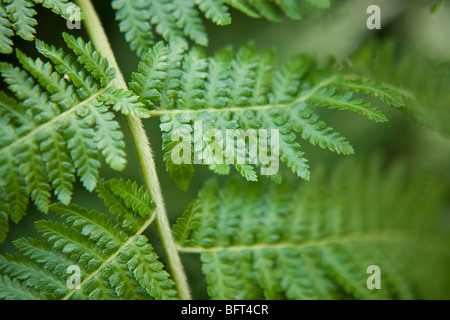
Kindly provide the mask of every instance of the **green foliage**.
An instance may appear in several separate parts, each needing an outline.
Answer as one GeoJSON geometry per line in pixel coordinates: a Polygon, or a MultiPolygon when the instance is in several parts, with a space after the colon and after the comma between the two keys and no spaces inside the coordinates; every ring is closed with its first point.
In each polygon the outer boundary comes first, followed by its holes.
{"type": "Polygon", "coordinates": [[[30,41],[34,39],[35,37],[37,21],[34,17],[37,13],[34,8],[35,4],[40,4],[44,7],[50,9],[56,14],[66,19],[72,18],[72,12],[76,5],[70,1],[64,0],[2,0],[0,3],[0,53],[11,53],[13,50],[13,43],[11,39],[14,33],[23,39],[30,41]]]}
{"type": "MultiPolygon", "coordinates": [[[[281,12],[294,19],[299,19],[302,11],[299,4],[307,1],[289,0],[164,0],[160,1],[148,0],[112,0],[112,6],[116,11],[116,18],[119,22],[120,31],[125,33],[125,37],[134,51],[140,56],[152,47],[157,32],[164,40],[168,41],[184,39],[186,37],[192,40],[197,44],[205,46],[208,44],[208,38],[201,15],[218,25],[227,25],[231,23],[230,8],[236,9],[254,18],[264,17],[270,21],[281,21],[281,12]]],[[[319,8],[329,8],[331,0],[307,0],[312,5],[319,8]]]]}
{"type": "Polygon", "coordinates": [[[298,186],[286,182],[280,186],[268,183],[241,184],[238,179],[229,181],[225,186],[221,186],[214,180],[209,181],[173,228],[181,252],[200,253],[209,294],[214,299],[329,299],[344,298],[371,299],[403,299],[441,297],[448,296],[448,247],[450,239],[435,223],[444,222],[442,214],[444,196],[448,191],[427,176],[416,173],[410,177],[406,165],[402,162],[385,169],[379,159],[368,162],[344,161],[333,169],[331,174],[318,170],[311,181],[298,186]],[[366,286],[367,275],[366,270],[369,265],[377,265],[381,268],[382,290],[369,290],[366,286]]]}
{"type": "MultiPolygon", "coordinates": [[[[253,166],[245,133],[259,128],[279,130],[279,152],[281,159],[301,178],[309,180],[309,167],[296,137],[297,133],[314,145],[342,154],[353,154],[353,149],[349,142],[318,118],[313,109],[317,107],[352,111],[378,122],[387,121],[386,117],[375,107],[364,99],[352,97],[357,93],[372,95],[395,107],[403,106],[403,91],[382,83],[377,83],[346,70],[340,70],[337,66],[329,65],[325,68],[318,67],[310,56],[296,56],[277,67],[274,62],[275,58],[272,49],[258,52],[252,43],[239,49],[235,55],[230,47],[218,51],[213,57],[207,58],[198,47],[180,54],[186,48],[182,42],[172,43],[168,49],[161,41],[146,53],[139,64],[138,73],[133,73],[130,88],[148,108],[155,109],[151,114],[161,115],[161,128],[163,132],[163,147],[167,170],[181,188],[186,189],[193,172],[193,164],[199,159],[217,174],[229,174],[231,164],[249,181],[257,180],[256,166],[265,167],[260,161],[253,166]],[[212,146],[217,145],[224,149],[227,129],[234,130],[233,140],[235,153],[219,152],[212,146]],[[191,155],[183,154],[183,163],[175,163],[171,155],[181,149],[191,151],[191,155]],[[202,125],[203,145],[195,136],[195,121],[202,121],[202,125]],[[206,136],[207,129],[218,129],[223,134],[214,138],[206,136]],[[246,163],[238,160],[238,156],[245,157],[246,163]]],[[[274,146],[271,135],[267,134],[266,144],[270,151],[274,146]]]]}
{"type": "Polygon", "coordinates": [[[37,299],[170,299],[175,299],[177,295],[172,281],[147,239],[142,233],[154,219],[154,205],[146,191],[129,181],[111,180],[107,182],[102,181],[97,188],[99,195],[111,209],[112,217],[93,210],[89,211],[74,205],[66,206],[59,204],[52,205],[50,209],[66,222],[60,223],[44,220],[36,222],[36,227],[45,240],[26,238],[19,239],[13,242],[21,254],[8,254],[0,257],[0,299],[28,300],[37,299]],[[81,289],[69,289],[67,283],[70,273],[66,272],[68,267],[75,265],[81,269],[81,289]]]}
{"type": "Polygon", "coordinates": [[[125,168],[126,160],[123,137],[120,127],[109,108],[112,104],[114,110],[137,116],[149,116],[131,92],[115,89],[111,84],[116,72],[93,49],[91,44],[64,33],[64,37],[69,48],[75,52],[77,58],[36,39],[36,49],[53,63],[45,62],[38,58],[33,60],[16,48],[16,55],[21,67],[4,62],[0,63],[0,72],[11,93],[0,92],[0,210],[0,241],[3,241],[7,233],[8,219],[18,223],[25,214],[29,196],[40,210],[47,213],[50,204],[52,191],[61,203],[68,204],[71,200],[75,179],[77,175],[88,191],[94,190],[99,179],[100,153],[111,168],[121,171],[125,168]]]}
{"type": "MultiPolygon", "coordinates": [[[[115,66],[114,55],[94,11],[88,16],[87,31],[103,33],[91,43],[64,33],[65,49],[34,40],[40,58],[32,58],[14,46],[14,35],[31,42],[36,37],[36,3],[69,20],[76,7],[68,0],[0,0],[0,54],[16,52],[0,65],[4,85],[0,94],[0,243],[8,236],[10,221],[18,223],[28,210],[30,198],[39,211],[56,213],[56,219],[34,222],[40,238],[25,237],[12,241],[17,251],[0,255],[0,299],[84,299],[96,300],[173,299],[190,297],[178,253],[199,253],[209,296],[213,299],[449,299],[449,237],[444,212],[450,188],[421,170],[412,169],[403,162],[387,166],[377,157],[368,162],[350,161],[311,172],[299,138],[343,156],[355,153],[351,144],[318,116],[317,107],[351,111],[379,123],[388,119],[375,105],[375,101],[403,110],[420,122],[448,136],[449,65],[424,58],[408,48],[399,50],[393,42],[369,43],[343,65],[332,61],[321,65],[312,55],[298,55],[278,65],[274,50],[258,51],[252,42],[237,49],[226,47],[207,57],[202,47],[208,44],[207,24],[230,25],[234,9],[250,17],[277,22],[285,16],[299,20],[307,7],[330,8],[332,0],[111,0],[120,31],[141,60],[127,90],[122,76],[94,48],[95,43],[115,66]],[[236,175],[231,179],[210,179],[173,227],[171,234],[147,137],[136,118],[160,117],[165,166],[174,182],[186,191],[194,174],[194,164],[204,164],[217,175],[236,175]],[[126,165],[125,140],[115,113],[126,116],[148,191],[131,180],[104,180],[99,177],[102,160],[113,170],[123,171],[126,165]],[[109,210],[109,215],[71,204],[77,178],[88,192],[95,191],[109,210]],[[144,234],[154,220],[172,277],[144,234]],[[373,265],[381,267],[383,290],[370,290],[366,285],[368,267],[373,265]],[[78,266],[81,272],[81,289],[69,289],[69,267],[78,266]],[[290,170],[278,169],[279,158],[290,170]],[[277,174],[268,173],[274,160],[277,174]]],[[[444,1],[437,0],[431,10],[436,13],[444,1]]],[[[90,1],[78,2],[91,11],[90,1]]]]}
{"type": "Polygon", "coordinates": [[[405,113],[413,118],[420,123],[428,127],[437,131],[446,137],[450,137],[450,130],[448,124],[450,120],[450,93],[448,89],[450,86],[450,62],[446,61],[440,61],[429,58],[417,48],[402,48],[391,39],[383,41],[371,40],[354,54],[354,65],[361,72],[374,79],[381,81],[389,80],[389,82],[395,85],[400,85],[407,90],[414,93],[413,99],[410,99],[408,105],[403,109],[405,113]]]}

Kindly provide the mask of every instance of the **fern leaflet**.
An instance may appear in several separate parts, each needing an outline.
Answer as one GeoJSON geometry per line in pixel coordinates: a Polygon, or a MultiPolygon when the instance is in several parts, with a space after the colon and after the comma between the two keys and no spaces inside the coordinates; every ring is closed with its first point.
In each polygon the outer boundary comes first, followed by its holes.
{"type": "Polygon", "coordinates": [[[439,221],[445,193],[444,189],[427,179],[406,179],[407,172],[403,163],[392,166],[389,170],[382,169],[381,161],[361,162],[347,161],[337,166],[329,179],[323,171],[319,171],[312,181],[297,188],[287,182],[280,186],[264,183],[245,185],[233,179],[221,188],[214,179],[208,182],[173,228],[173,232],[179,244],[179,252],[200,253],[209,294],[214,299],[330,299],[354,297],[360,299],[407,299],[424,297],[445,292],[448,285],[444,280],[439,286],[427,284],[427,277],[445,279],[449,256],[442,258],[450,239],[436,228],[433,221],[439,221]],[[370,265],[378,265],[382,273],[382,290],[369,290],[365,283],[368,277],[366,270],[370,265]]]}
{"type": "Polygon", "coordinates": [[[182,189],[186,189],[193,172],[193,164],[200,162],[208,165],[210,169],[219,174],[229,174],[231,164],[248,180],[255,181],[258,175],[254,168],[259,166],[262,174],[269,174],[268,164],[279,156],[299,177],[309,180],[309,167],[297,139],[296,133],[311,143],[341,154],[353,154],[353,148],[345,139],[319,119],[313,110],[317,107],[325,107],[356,112],[378,122],[387,121],[386,117],[373,105],[354,95],[362,93],[372,95],[395,107],[404,106],[402,91],[393,87],[372,82],[350,71],[340,71],[331,66],[326,71],[316,65],[310,56],[294,57],[278,67],[274,64],[275,56],[271,49],[258,53],[253,43],[243,46],[234,54],[232,48],[224,48],[208,59],[199,48],[194,48],[180,55],[186,48],[182,42],[172,42],[168,48],[160,41],[142,57],[137,73],[133,73],[130,88],[150,110],[151,115],[160,115],[163,134],[163,147],[167,170],[182,189]],[[267,151],[267,160],[258,161],[247,142],[251,134],[260,132],[260,128],[270,131],[266,135],[257,137],[266,144],[259,145],[260,151],[267,151]],[[217,129],[213,137],[207,134],[209,129],[217,129]],[[234,148],[219,152],[227,147],[232,144],[234,148]],[[229,139],[227,131],[234,135],[229,139]],[[183,160],[174,160],[174,155],[183,160]],[[277,131],[272,136],[271,129],[277,131]],[[279,139],[274,135],[279,133],[279,139]],[[179,65],[181,70],[175,68],[179,65]]]}
{"type": "MultiPolygon", "coordinates": [[[[436,59],[432,59],[422,52],[417,48],[401,48],[391,40],[388,40],[383,42],[372,40],[354,54],[354,65],[362,72],[375,79],[382,81],[389,79],[390,82],[397,85],[401,84],[405,88],[415,93],[407,107],[403,109],[405,113],[415,119],[417,122],[437,131],[447,137],[450,137],[450,131],[447,124],[450,120],[449,115],[450,95],[448,89],[450,85],[450,63],[447,61],[440,61],[436,59]],[[366,62],[370,60],[370,64],[366,62]]],[[[365,90],[373,90],[370,84],[365,90]]],[[[406,92],[402,95],[409,96],[406,92]]],[[[384,100],[384,98],[381,94],[380,98],[384,100]]],[[[386,90],[391,90],[388,86],[386,90]]]]}
{"type": "MultiPolygon", "coordinates": [[[[34,17],[37,13],[34,8],[35,4],[40,4],[44,7],[50,9],[56,14],[66,19],[75,18],[70,16],[77,6],[70,1],[64,0],[2,0],[0,3],[0,53],[11,53],[13,50],[13,43],[11,39],[14,34],[19,35],[22,39],[30,41],[34,39],[35,37],[37,21],[34,17]]],[[[81,13],[78,18],[82,19],[81,13]]]]}
{"type": "Polygon", "coordinates": [[[111,84],[116,72],[95,52],[90,44],[65,34],[64,38],[78,58],[36,39],[37,50],[52,62],[45,62],[38,58],[34,60],[17,49],[16,54],[21,67],[4,62],[0,63],[0,72],[11,93],[0,92],[0,101],[0,200],[1,223],[0,242],[6,237],[8,217],[17,224],[25,213],[29,196],[41,212],[47,212],[50,204],[52,191],[61,203],[68,204],[71,200],[75,176],[78,176],[87,190],[92,191],[95,187],[99,178],[100,153],[111,168],[119,171],[124,169],[126,164],[123,136],[119,125],[109,107],[127,114],[148,117],[148,112],[131,92],[117,89],[111,84]]]}
{"type": "Polygon", "coordinates": [[[51,209],[66,222],[58,223],[46,220],[36,221],[36,228],[46,240],[23,238],[13,242],[21,254],[8,254],[0,257],[0,299],[7,299],[141,299],[175,299],[177,295],[172,281],[146,237],[142,233],[155,218],[154,205],[147,193],[131,181],[111,180],[107,182],[102,181],[97,188],[99,195],[111,209],[112,217],[93,210],[89,211],[75,205],[65,206],[61,204],[52,204],[51,209]],[[69,275],[67,271],[69,266],[78,266],[81,271],[81,289],[69,289],[67,283],[69,275]]]}
{"type": "MultiPolygon", "coordinates": [[[[112,0],[112,6],[116,11],[116,18],[119,22],[120,31],[124,32],[126,40],[130,43],[131,48],[140,56],[150,49],[154,43],[155,33],[160,34],[165,41],[172,41],[178,39],[190,38],[197,44],[205,46],[208,44],[208,37],[201,18],[201,14],[217,25],[226,25],[231,23],[230,7],[236,9],[254,18],[263,17],[271,21],[281,21],[281,12],[297,20],[301,17],[301,9],[297,0],[164,0],[160,1],[150,0],[143,1],[139,0],[112,0]]],[[[330,0],[313,1],[307,0],[312,5],[319,8],[329,8],[330,0]]]]}

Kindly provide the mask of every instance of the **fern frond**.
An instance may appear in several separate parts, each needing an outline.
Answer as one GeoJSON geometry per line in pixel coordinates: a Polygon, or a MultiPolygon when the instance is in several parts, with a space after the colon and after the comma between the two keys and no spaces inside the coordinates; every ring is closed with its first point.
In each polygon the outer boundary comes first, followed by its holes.
{"type": "Polygon", "coordinates": [[[97,79],[101,81],[102,86],[106,86],[111,80],[115,75],[115,70],[109,67],[106,59],[104,59],[94,50],[93,46],[90,42],[86,43],[81,37],[76,38],[66,33],[63,33],[63,37],[68,47],[74,52],[77,57],[77,61],[81,64],[97,79]]]}
{"type": "Polygon", "coordinates": [[[245,185],[234,179],[223,185],[219,185],[216,180],[209,181],[172,229],[181,253],[200,253],[209,294],[214,299],[257,299],[263,297],[270,299],[330,299],[354,297],[360,299],[393,299],[430,298],[436,292],[444,292],[449,285],[445,280],[447,272],[449,239],[444,230],[438,229],[447,189],[420,174],[415,173],[411,179],[404,163],[393,165],[388,169],[384,169],[381,160],[366,162],[344,161],[334,169],[330,177],[319,170],[310,183],[302,183],[297,189],[291,182],[278,185],[261,183],[245,185]],[[381,269],[381,290],[370,290],[365,283],[370,275],[365,272],[370,265],[378,265],[381,269]],[[424,274],[441,282],[440,286],[428,285],[424,274]],[[436,254],[440,263],[427,263],[436,254]],[[416,276],[410,269],[422,270],[421,276],[416,276]]]}
{"type": "MultiPolygon", "coordinates": [[[[231,23],[230,7],[236,9],[254,18],[263,17],[272,21],[281,21],[281,12],[294,19],[300,19],[301,11],[297,0],[168,0],[158,1],[148,0],[144,1],[138,0],[113,0],[112,7],[116,12],[116,18],[119,22],[120,31],[125,32],[125,38],[130,44],[131,49],[136,51],[139,57],[151,48],[155,38],[155,33],[159,34],[166,41],[180,40],[186,37],[192,40],[199,45],[206,46],[209,40],[200,14],[218,25],[226,25],[231,23]]],[[[329,0],[323,1],[307,1],[312,5],[319,8],[328,8],[330,4],[329,0]]]]}
{"type": "MultiPolygon", "coordinates": [[[[61,204],[55,204],[50,207],[65,223],[60,223],[44,220],[36,222],[36,227],[45,240],[25,238],[13,242],[21,254],[0,256],[0,298],[5,299],[136,299],[175,299],[177,295],[174,284],[146,237],[142,233],[155,218],[154,205],[147,192],[130,181],[111,180],[100,184],[101,194],[104,199],[114,199],[114,205],[111,209],[113,216],[105,215],[94,210],[90,211],[75,205],[65,206],[61,204]],[[81,269],[81,289],[69,289],[67,285],[68,274],[67,268],[74,265],[81,269]],[[124,207],[127,214],[116,215],[124,207]],[[123,228],[132,224],[135,228],[123,228]]],[[[110,201],[104,201],[107,206],[112,205],[110,201]]]]}
{"type": "MultiPolygon", "coordinates": [[[[33,0],[33,2],[37,4],[41,4],[44,7],[50,9],[56,14],[66,19],[68,19],[71,17],[72,11],[75,8],[73,3],[67,0],[33,0]]],[[[82,18],[82,15],[80,11],[80,18],[82,18]]]]}
{"type": "Polygon", "coordinates": [[[167,62],[168,54],[166,46],[161,41],[153,46],[143,58],[143,63],[140,63],[138,67],[138,73],[132,73],[132,81],[130,84],[130,89],[139,96],[139,100],[147,105],[152,105],[159,104],[161,99],[161,95],[159,91],[164,86],[163,82],[166,76],[169,65],[167,62]]]}
{"type": "Polygon", "coordinates": [[[120,112],[124,115],[132,117],[145,118],[150,117],[149,110],[145,108],[144,104],[139,101],[140,97],[137,96],[130,91],[122,89],[118,89],[111,87],[103,94],[99,98],[104,104],[112,107],[114,111],[120,112]]]}
{"type": "Polygon", "coordinates": [[[138,72],[133,74],[130,88],[150,110],[150,115],[161,115],[164,157],[168,171],[181,188],[186,189],[196,163],[207,164],[211,170],[219,174],[229,174],[231,164],[248,180],[255,181],[259,177],[255,170],[258,166],[263,174],[272,175],[269,164],[277,161],[278,157],[301,178],[309,180],[309,167],[297,139],[296,133],[313,144],[341,154],[351,154],[355,152],[349,142],[319,119],[311,110],[319,106],[356,112],[378,122],[387,121],[386,117],[366,99],[365,95],[372,95],[395,107],[403,106],[403,92],[392,86],[376,83],[347,70],[340,70],[331,65],[320,69],[310,56],[296,56],[277,67],[274,52],[270,50],[258,52],[252,43],[240,48],[235,55],[230,47],[220,50],[211,57],[206,57],[198,47],[181,54],[184,49],[183,44],[173,45],[169,49],[160,42],[144,55],[139,65],[138,72]],[[252,133],[258,133],[257,138],[266,143],[258,144],[259,158],[250,148],[249,140],[252,133]],[[209,129],[217,130],[213,137],[207,134],[209,129]],[[261,151],[266,151],[267,157],[262,162],[261,151]],[[259,129],[268,130],[263,138],[259,129]],[[221,148],[226,150],[220,153],[215,147],[221,148]],[[355,93],[363,96],[354,98],[355,93]],[[172,67],[172,63],[180,68],[172,67]],[[234,136],[227,136],[227,132],[234,136]]]}
{"type": "Polygon", "coordinates": [[[49,299],[49,297],[37,291],[23,285],[19,281],[15,279],[11,279],[6,276],[2,276],[0,280],[0,299],[5,300],[45,300],[49,299]]]}
{"type": "Polygon", "coordinates": [[[11,39],[10,39],[14,34],[14,32],[12,28],[12,24],[8,17],[6,10],[3,4],[1,4],[0,7],[0,53],[11,53],[12,51],[13,43],[11,39]]]}
{"type": "Polygon", "coordinates": [[[192,147],[190,142],[192,129],[191,124],[192,119],[189,114],[182,114],[174,117],[161,117],[161,131],[163,131],[162,137],[163,141],[162,150],[165,151],[163,158],[166,164],[166,168],[172,178],[182,190],[186,190],[189,186],[190,180],[194,172],[194,168],[190,161],[192,156],[181,154],[183,149],[187,150],[191,150],[192,147]],[[188,161],[182,162],[174,162],[172,158],[172,154],[176,154],[181,156],[188,161]],[[181,144],[177,139],[181,137],[181,144]],[[178,146],[181,150],[174,149],[178,146]],[[176,141],[172,141],[176,137],[176,141]]]}
{"type": "MultiPolygon", "coordinates": [[[[65,0],[2,0],[0,3],[0,53],[12,53],[13,43],[11,39],[14,34],[19,35],[22,39],[30,41],[34,39],[36,31],[34,27],[38,24],[35,18],[36,13],[35,4],[40,4],[44,7],[50,9],[56,14],[66,19],[72,18],[71,16],[73,9],[78,7],[73,2],[65,0]]],[[[79,18],[82,19],[81,10],[79,18]]]]}
{"type": "Polygon", "coordinates": [[[363,100],[359,99],[352,99],[352,93],[350,92],[343,94],[338,94],[332,89],[328,90],[324,89],[320,89],[317,93],[312,96],[310,100],[313,106],[326,106],[331,109],[335,108],[341,110],[348,110],[356,112],[367,117],[368,118],[377,122],[384,122],[388,119],[378,110],[374,107],[367,103],[363,103],[363,100]]]}
{"type": "MultiPolygon", "coordinates": [[[[10,92],[0,92],[0,119],[1,123],[0,154],[0,198],[7,200],[5,206],[1,206],[0,212],[9,216],[17,224],[25,213],[29,196],[41,212],[47,212],[50,204],[52,191],[60,202],[67,204],[71,201],[74,183],[77,175],[87,190],[92,191],[98,183],[101,154],[109,166],[115,170],[124,170],[126,163],[125,144],[119,124],[110,109],[134,116],[148,116],[148,112],[132,92],[117,89],[111,84],[115,74],[113,69],[109,68],[106,60],[93,50],[92,45],[68,35],[63,35],[69,46],[76,53],[77,59],[62,50],[36,40],[37,50],[52,62],[45,62],[38,58],[34,60],[18,50],[15,51],[21,67],[4,62],[0,63],[0,72],[10,92]]],[[[6,230],[4,224],[6,219],[1,219],[2,230],[6,230]]]]}
{"type": "MultiPolygon", "coordinates": [[[[354,66],[362,73],[378,81],[388,81],[395,85],[401,86],[406,89],[398,95],[390,95],[394,99],[393,104],[399,104],[400,99],[408,98],[408,105],[402,110],[408,115],[424,126],[435,130],[447,137],[450,137],[450,131],[447,124],[450,120],[449,115],[450,95],[448,89],[450,85],[450,64],[446,61],[439,61],[428,56],[418,48],[410,47],[402,47],[391,40],[379,41],[371,40],[354,54],[354,66]],[[415,92],[413,97],[408,91],[415,92]]],[[[370,82],[363,84],[355,84],[362,87],[360,91],[372,94],[389,103],[391,98],[386,98],[375,90],[373,90],[370,82]]],[[[385,85],[386,91],[390,91],[389,85],[385,85]]]]}

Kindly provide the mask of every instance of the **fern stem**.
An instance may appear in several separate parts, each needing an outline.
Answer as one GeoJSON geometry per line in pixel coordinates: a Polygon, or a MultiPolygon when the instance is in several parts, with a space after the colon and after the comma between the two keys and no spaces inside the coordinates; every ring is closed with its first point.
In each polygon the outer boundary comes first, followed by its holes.
{"type": "MultiPolygon", "coordinates": [[[[190,291],[187,280],[171,230],[157,174],[152,150],[147,136],[140,118],[126,116],[125,118],[138,156],[145,185],[156,205],[156,225],[166,256],[171,274],[176,284],[180,299],[191,299],[190,291]]],[[[85,16],[84,22],[92,42],[96,49],[103,57],[107,58],[111,66],[116,69],[116,78],[113,80],[118,88],[127,89],[127,85],[120,70],[109,42],[100,20],[91,1],[92,0],[78,0],[76,1],[82,10],[85,16]]]]}

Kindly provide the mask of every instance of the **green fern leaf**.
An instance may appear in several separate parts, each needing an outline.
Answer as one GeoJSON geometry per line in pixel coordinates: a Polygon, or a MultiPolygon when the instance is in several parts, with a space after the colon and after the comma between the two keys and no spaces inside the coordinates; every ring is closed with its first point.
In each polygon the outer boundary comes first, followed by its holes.
{"type": "MultiPolygon", "coordinates": [[[[298,20],[301,16],[301,11],[297,0],[178,0],[149,1],[133,0],[114,0],[111,4],[116,13],[116,18],[119,22],[120,31],[125,32],[125,38],[130,44],[131,49],[136,51],[139,57],[151,49],[155,38],[155,33],[159,34],[165,41],[181,41],[185,42],[184,37],[191,39],[197,44],[206,46],[209,40],[200,13],[217,25],[226,25],[231,23],[230,7],[236,9],[254,18],[263,17],[271,21],[282,21],[281,13],[298,20]]],[[[327,8],[331,5],[329,0],[307,1],[312,5],[319,8],[327,8]]]]}
{"type": "Polygon", "coordinates": [[[65,53],[62,48],[57,49],[53,46],[47,44],[40,40],[36,40],[36,47],[39,52],[53,62],[57,71],[72,82],[77,89],[77,93],[81,99],[87,98],[99,90],[99,87],[94,80],[78,62],[74,59],[72,55],[65,53]]]}
{"type": "Polygon", "coordinates": [[[326,106],[331,109],[335,108],[341,110],[347,110],[356,112],[365,116],[372,120],[379,122],[384,122],[388,120],[380,111],[366,103],[363,103],[363,100],[359,99],[352,99],[352,93],[340,94],[335,95],[335,91],[333,89],[325,90],[327,89],[322,89],[317,92],[317,96],[313,95],[308,101],[314,106],[326,106]]]}
{"type": "Polygon", "coordinates": [[[147,4],[143,1],[113,0],[111,3],[113,9],[116,10],[116,20],[120,20],[119,25],[120,31],[125,33],[125,38],[130,44],[131,49],[137,51],[138,56],[140,56],[148,50],[153,45],[153,36],[151,30],[150,16],[147,9],[147,4]]]}
{"type": "Polygon", "coordinates": [[[20,0],[16,1],[8,0],[4,0],[6,12],[8,13],[8,17],[12,23],[12,26],[16,34],[25,40],[29,41],[33,40],[35,31],[34,27],[38,22],[32,17],[37,14],[33,7],[34,5],[32,1],[28,0],[20,0]]]}
{"type": "Polygon", "coordinates": [[[449,239],[444,229],[438,227],[445,204],[444,199],[448,189],[416,172],[412,176],[403,162],[384,170],[382,162],[376,158],[369,162],[344,161],[333,170],[331,176],[323,171],[316,172],[311,182],[302,184],[297,188],[289,182],[279,185],[264,183],[245,185],[234,179],[225,184],[219,185],[216,180],[209,181],[183,215],[173,227],[173,233],[178,243],[180,252],[200,254],[209,294],[214,299],[332,299],[353,297],[359,299],[406,299],[430,297],[436,292],[444,292],[448,286],[447,272],[449,239]],[[382,290],[369,290],[365,283],[368,277],[366,270],[371,265],[380,266],[382,274],[382,290]],[[427,282],[427,277],[439,280],[433,284],[427,282]],[[410,273],[412,266],[418,273],[410,273]]]}
{"type": "Polygon", "coordinates": [[[31,288],[22,285],[18,280],[14,279],[11,280],[8,276],[2,276],[0,280],[0,299],[7,300],[44,300],[49,299],[49,297],[31,288]]]}
{"type": "Polygon", "coordinates": [[[127,116],[142,118],[148,118],[150,115],[149,110],[145,108],[144,104],[139,101],[141,99],[130,91],[122,89],[118,89],[111,87],[104,93],[97,98],[106,105],[112,106],[113,110],[121,113],[127,116]]]}
{"type": "Polygon", "coordinates": [[[140,214],[142,218],[148,218],[151,214],[154,208],[154,204],[151,202],[149,197],[143,187],[139,187],[135,182],[121,180],[112,180],[108,183],[114,195],[122,197],[127,207],[140,214]]]}
{"type": "Polygon", "coordinates": [[[231,17],[225,4],[226,0],[196,0],[196,3],[201,11],[205,14],[205,17],[209,19],[213,22],[218,25],[227,25],[231,23],[231,17]]]}
{"type": "Polygon", "coordinates": [[[145,54],[139,65],[139,73],[134,73],[130,88],[150,110],[150,115],[161,115],[161,128],[163,135],[164,160],[171,176],[182,189],[186,189],[193,172],[193,164],[206,164],[213,171],[219,174],[229,174],[231,165],[248,181],[256,181],[258,177],[257,167],[262,175],[271,175],[274,180],[280,179],[272,175],[278,171],[278,157],[299,177],[309,180],[309,166],[297,138],[296,132],[313,144],[340,154],[351,154],[355,151],[348,142],[313,113],[312,108],[319,106],[356,112],[378,122],[387,121],[386,117],[374,106],[365,100],[365,95],[372,95],[395,107],[403,106],[404,92],[392,86],[376,83],[347,70],[339,70],[331,65],[325,70],[316,66],[311,56],[294,57],[277,68],[273,50],[257,51],[253,43],[240,48],[233,58],[233,50],[228,46],[209,58],[197,47],[181,55],[184,49],[182,44],[170,46],[178,50],[172,51],[160,42],[145,54]],[[250,146],[250,139],[259,139],[259,156],[250,146]],[[353,94],[363,94],[361,98],[353,98],[353,94]],[[210,130],[220,131],[209,135],[210,130]],[[266,130],[263,137],[260,129],[266,130]],[[262,150],[267,154],[261,157],[262,150]]]}
{"type": "Polygon", "coordinates": [[[6,221],[11,220],[17,223],[25,215],[29,196],[41,212],[47,212],[50,204],[52,192],[61,203],[68,205],[71,200],[75,181],[77,175],[87,190],[92,191],[97,186],[102,155],[108,165],[115,170],[125,170],[126,160],[124,137],[119,125],[110,109],[129,115],[148,118],[149,112],[134,94],[130,91],[119,90],[112,86],[115,71],[108,66],[107,61],[94,51],[91,44],[64,34],[68,45],[77,55],[79,59],[41,41],[36,41],[37,50],[52,62],[45,62],[38,58],[34,60],[17,49],[16,54],[21,67],[4,62],[0,63],[0,72],[10,92],[0,92],[0,179],[0,198],[7,200],[1,207],[0,213],[10,218],[1,220],[2,230],[7,230],[6,221]]]}
{"type": "MultiPolygon", "coordinates": [[[[36,31],[34,27],[38,24],[35,18],[34,18],[37,13],[35,9],[35,4],[40,4],[44,7],[50,9],[56,14],[66,19],[75,18],[71,16],[73,10],[70,10],[77,7],[73,2],[65,0],[2,0],[0,3],[0,53],[11,53],[12,51],[13,43],[11,37],[15,34],[22,38],[22,39],[30,41],[34,39],[36,31]]],[[[83,17],[80,10],[79,18],[83,20],[83,17]]]]}
{"type": "Polygon", "coordinates": [[[168,67],[167,58],[168,60],[167,49],[161,42],[153,46],[143,57],[138,66],[138,73],[132,73],[132,81],[129,88],[139,96],[139,100],[148,106],[153,106],[161,103],[161,95],[159,91],[164,86],[163,83],[168,67]]]}
{"type": "Polygon", "coordinates": [[[14,50],[12,50],[13,43],[11,39],[11,38],[14,34],[11,21],[8,18],[7,13],[4,6],[0,4],[0,53],[10,53],[14,50]]]}
{"type": "MultiPolygon", "coordinates": [[[[71,2],[67,0],[32,0],[37,4],[42,4],[43,7],[50,9],[56,14],[66,19],[67,19],[71,18],[72,8],[74,8],[74,4],[71,2]]],[[[81,12],[80,14],[80,18],[82,18],[81,12]]]]}
{"type": "Polygon", "coordinates": [[[115,70],[108,67],[108,64],[106,60],[101,58],[100,54],[96,52],[90,42],[86,43],[84,41],[82,38],[76,38],[66,33],[63,33],[64,40],[65,40],[68,46],[78,57],[77,61],[81,64],[84,65],[87,71],[91,72],[94,77],[100,80],[103,86],[106,86],[115,75],[115,70]]]}
{"type": "Polygon", "coordinates": [[[450,132],[448,124],[449,116],[450,95],[448,89],[450,85],[450,64],[446,61],[428,57],[427,52],[422,52],[422,48],[410,47],[402,47],[391,40],[387,40],[382,42],[372,39],[353,55],[354,67],[363,74],[377,81],[383,82],[388,81],[394,85],[400,86],[405,89],[396,94],[391,92],[388,85],[384,85],[389,93],[387,97],[373,89],[370,82],[363,82],[359,80],[355,85],[359,87],[361,92],[367,92],[394,106],[401,105],[399,99],[408,99],[408,104],[402,110],[419,123],[438,132],[446,137],[450,137],[450,132]],[[410,90],[414,95],[408,94],[410,90]]]}
{"type": "Polygon", "coordinates": [[[36,222],[36,227],[46,241],[26,238],[13,241],[20,254],[0,256],[0,299],[7,299],[170,299],[176,299],[177,295],[174,284],[146,237],[141,234],[155,218],[154,205],[147,192],[130,181],[112,180],[108,182],[102,181],[100,189],[106,205],[114,205],[111,209],[114,216],[105,215],[94,210],[90,211],[75,205],[65,206],[61,204],[54,204],[51,208],[65,223],[43,220],[36,222]],[[81,273],[81,289],[69,288],[67,284],[68,266],[79,266],[81,273]],[[119,208],[125,208],[126,214],[117,215],[119,208]],[[133,228],[123,227],[133,225],[133,228]]]}

